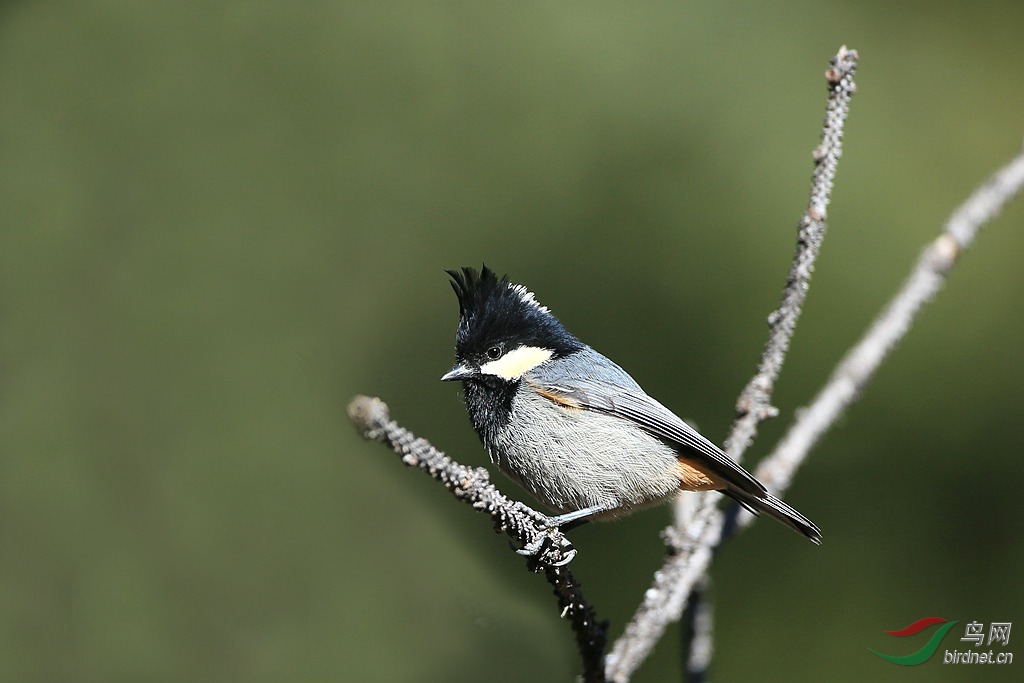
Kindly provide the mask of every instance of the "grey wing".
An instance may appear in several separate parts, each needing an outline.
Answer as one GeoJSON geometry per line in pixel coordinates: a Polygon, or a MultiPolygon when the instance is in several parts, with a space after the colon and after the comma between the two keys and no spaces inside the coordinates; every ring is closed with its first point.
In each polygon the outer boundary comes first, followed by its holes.
{"type": "Polygon", "coordinates": [[[692,453],[681,452],[680,456],[686,459],[698,456],[696,464],[703,465],[730,485],[759,497],[763,496],[766,490],[762,484],[714,444],[688,425],[671,411],[645,393],[630,379],[631,386],[623,386],[612,381],[604,381],[575,377],[569,382],[545,382],[544,391],[563,397],[582,408],[601,412],[631,421],[651,433],[683,447],[692,453]]]}
{"type": "Polygon", "coordinates": [[[715,476],[726,484],[724,493],[755,514],[763,512],[817,543],[821,543],[821,532],[816,525],[789,505],[769,494],[761,483],[720,449],[684,422],[671,411],[646,394],[633,378],[613,362],[589,347],[553,363],[542,363],[526,380],[542,395],[565,407],[602,412],[631,422],[675,447],[681,460],[707,474],[715,476]]]}

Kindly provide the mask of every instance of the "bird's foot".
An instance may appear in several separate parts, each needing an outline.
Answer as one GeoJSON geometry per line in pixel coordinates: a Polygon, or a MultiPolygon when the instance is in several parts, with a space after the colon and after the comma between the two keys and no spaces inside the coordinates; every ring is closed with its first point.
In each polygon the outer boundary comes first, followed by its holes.
{"type": "Polygon", "coordinates": [[[535,559],[539,563],[558,567],[566,565],[573,560],[577,553],[572,543],[555,527],[549,527],[547,531],[539,534],[532,540],[521,548],[516,550],[518,554],[535,559]]]}

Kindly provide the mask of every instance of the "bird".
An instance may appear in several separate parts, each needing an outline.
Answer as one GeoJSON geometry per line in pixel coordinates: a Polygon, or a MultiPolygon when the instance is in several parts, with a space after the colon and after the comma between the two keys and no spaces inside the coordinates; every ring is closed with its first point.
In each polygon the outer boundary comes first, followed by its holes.
{"type": "Polygon", "coordinates": [[[461,381],[468,415],[492,463],[555,514],[547,519],[550,527],[568,530],[591,520],[611,520],[672,499],[688,491],[719,491],[752,512],[766,514],[815,543],[821,543],[821,530],[801,513],[768,492],[765,486],[723,451],[652,397],[621,367],[574,336],[525,286],[511,282],[507,275],[500,277],[484,264],[479,272],[470,267],[447,271],[459,303],[454,366],[440,378],[444,381],[461,381]]]}

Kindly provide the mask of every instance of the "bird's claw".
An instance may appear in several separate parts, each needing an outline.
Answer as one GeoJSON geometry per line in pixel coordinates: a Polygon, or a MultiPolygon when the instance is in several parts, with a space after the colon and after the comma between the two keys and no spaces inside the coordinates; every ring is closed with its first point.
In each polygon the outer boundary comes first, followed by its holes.
{"type": "Polygon", "coordinates": [[[532,539],[520,548],[515,550],[518,554],[530,558],[532,566],[544,565],[556,567],[564,566],[573,560],[577,552],[569,540],[560,529],[557,520],[530,508],[520,502],[516,504],[520,513],[532,521],[535,534],[532,539]]]}
{"type": "Polygon", "coordinates": [[[516,553],[525,556],[534,556],[538,554],[544,546],[550,542],[550,537],[545,534],[541,534],[521,548],[516,550],[516,553]]]}
{"type": "Polygon", "coordinates": [[[561,567],[567,565],[575,558],[577,551],[571,544],[567,542],[567,547],[559,549],[562,555],[562,558],[556,561],[552,561],[551,564],[556,567],[561,567]]]}
{"type": "Polygon", "coordinates": [[[539,535],[521,548],[516,550],[519,555],[535,558],[539,561],[557,567],[565,566],[575,558],[577,552],[570,541],[555,529],[549,528],[547,532],[539,535]]]}

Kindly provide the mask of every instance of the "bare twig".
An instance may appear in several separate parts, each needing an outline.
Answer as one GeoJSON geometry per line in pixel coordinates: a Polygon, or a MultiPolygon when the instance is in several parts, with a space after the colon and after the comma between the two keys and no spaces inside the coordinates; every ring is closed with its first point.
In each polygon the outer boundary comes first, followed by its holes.
{"type": "Polygon", "coordinates": [[[640,606],[607,656],[605,670],[607,678],[618,683],[628,681],[661,637],[669,624],[679,620],[693,586],[705,573],[711,562],[714,547],[721,535],[724,515],[715,508],[709,513],[696,518],[684,534],[669,526],[664,532],[670,555],[661,568],[655,574],[653,583],[645,592],[640,606]]]}
{"type": "Polygon", "coordinates": [[[524,547],[539,550],[529,559],[532,568],[542,570],[553,587],[563,617],[569,617],[583,662],[585,681],[597,683],[604,681],[603,656],[606,645],[606,622],[598,622],[594,610],[584,597],[579,584],[565,564],[575,555],[575,550],[560,531],[544,526],[545,517],[522,503],[510,500],[490,483],[487,471],[481,468],[473,469],[455,462],[424,439],[417,437],[390,419],[387,405],[378,398],[357,396],[348,405],[349,418],[364,438],[381,442],[398,454],[406,465],[418,468],[440,482],[458,498],[491,517],[497,531],[505,533],[524,547]]]}
{"type": "MultiPolygon", "coordinates": [[[[1024,187],[1024,155],[1024,151],[981,187],[951,217],[944,232],[924,252],[909,280],[862,340],[842,361],[830,381],[773,452],[754,473],[774,494],[782,494],[808,450],[856,397],[879,364],[905,332],[917,311],[935,295],[961,251],[970,244],[981,225],[990,220],[1024,187]],[[862,350],[866,343],[871,353],[862,350]]],[[[611,681],[627,681],[649,650],[639,649],[655,644],[669,623],[679,618],[695,583],[703,576],[713,556],[713,551],[704,545],[717,546],[721,540],[724,514],[713,508],[709,515],[698,514],[685,534],[666,529],[672,551],[664,566],[656,573],[654,585],[645,594],[643,603],[623,635],[614,645],[606,660],[606,674],[611,681]],[[629,669],[621,663],[620,657],[628,658],[629,669]]],[[[756,518],[744,512],[739,520],[741,528],[749,525],[756,518]]]]}
{"type": "MultiPolygon", "coordinates": [[[[810,450],[843,413],[852,404],[883,361],[908,331],[915,317],[936,295],[962,252],[972,243],[980,228],[998,214],[1010,200],[1024,189],[1024,149],[1018,155],[981,185],[949,218],[942,233],[924,249],[908,279],[861,339],[842,359],[826,384],[807,408],[803,410],[774,450],[760,464],[755,475],[771,489],[778,492],[787,488],[795,472],[810,450]]],[[[744,514],[740,523],[745,525],[751,522],[744,514]]]]}
{"type": "MultiPolygon", "coordinates": [[[[812,273],[827,227],[825,220],[838,163],[842,155],[843,130],[852,97],[856,91],[854,78],[859,54],[843,45],[832,59],[825,75],[829,93],[819,144],[812,153],[815,166],[812,176],[808,205],[799,222],[795,252],[778,307],[768,316],[769,334],[757,371],[740,394],[736,403],[737,417],[725,442],[725,451],[738,462],[756,437],[758,424],[777,415],[778,411],[771,403],[775,382],[780,372],[807,294],[812,273]]],[[[681,528],[691,522],[695,515],[707,515],[715,506],[718,499],[716,495],[700,494],[697,505],[681,503],[689,513],[677,508],[677,525],[681,528]]]]}
{"type": "Polygon", "coordinates": [[[694,588],[684,614],[684,648],[686,680],[690,683],[705,683],[708,678],[708,671],[713,653],[713,604],[710,578],[706,573],[694,588]]]}
{"type": "MultiPolygon", "coordinates": [[[[771,403],[771,395],[805,299],[815,260],[825,233],[827,210],[838,161],[841,156],[843,127],[856,86],[853,79],[858,59],[857,52],[842,46],[825,73],[829,94],[821,140],[813,155],[815,163],[808,206],[799,223],[796,250],[779,306],[768,318],[770,333],[757,372],[742,392],[737,402],[738,417],[726,442],[726,451],[737,461],[753,441],[759,423],[778,413],[771,403]]],[[[723,519],[716,507],[718,496],[700,493],[700,503],[680,502],[676,511],[676,529],[668,533],[670,553],[624,633],[615,643],[607,659],[606,674],[613,681],[627,681],[648,655],[668,624],[680,618],[694,582],[702,577],[720,537],[723,519]]]]}
{"type": "Polygon", "coordinates": [[[857,68],[858,52],[842,46],[825,72],[829,94],[821,141],[812,154],[815,163],[808,206],[799,223],[796,250],[778,308],[768,318],[770,332],[758,370],[739,396],[736,406],[738,416],[726,441],[726,451],[737,461],[753,441],[759,423],[778,414],[778,409],[771,405],[771,396],[805,300],[814,266],[826,229],[827,210],[838,163],[842,153],[843,128],[856,87],[853,78],[857,68]]]}
{"type": "MultiPolygon", "coordinates": [[[[445,485],[456,496],[492,518],[496,528],[537,553],[529,562],[534,571],[543,570],[554,591],[564,616],[569,616],[583,661],[585,681],[627,681],[663,634],[668,624],[679,619],[690,601],[693,636],[684,648],[688,653],[687,671],[692,680],[704,680],[712,652],[711,611],[706,572],[721,541],[734,530],[710,496],[689,496],[677,509],[677,523],[663,532],[670,553],[625,631],[603,662],[607,623],[599,622],[570,571],[564,565],[576,554],[565,536],[545,526],[545,516],[521,503],[511,501],[490,484],[486,470],[461,466],[389,419],[387,406],[378,399],[356,397],[349,406],[349,417],[364,436],[390,446],[406,464],[421,469],[445,485]]],[[[963,250],[970,245],[982,225],[995,217],[1024,186],[1024,150],[983,185],[949,218],[943,233],[925,249],[909,279],[855,347],[840,362],[829,381],[754,474],[775,494],[783,492],[811,448],[858,396],[875,371],[908,330],[918,312],[935,297],[963,250]]],[[[758,371],[737,401],[738,417],[727,442],[729,453],[738,459],[756,437],[758,423],[776,414],[770,397],[805,297],[813,263],[825,230],[824,220],[836,164],[841,152],[842,127],[855,86],[852,79],[858,54],[843,47],[826,73],[831,93],[821,145],[816,149],[811,199],[799,227],[797,250],[779,308],[769,319],[771,332],[758,371]]],[[[739,529],[748,525],[753,518],[745,515],[739,519],[739,529]]]]}

